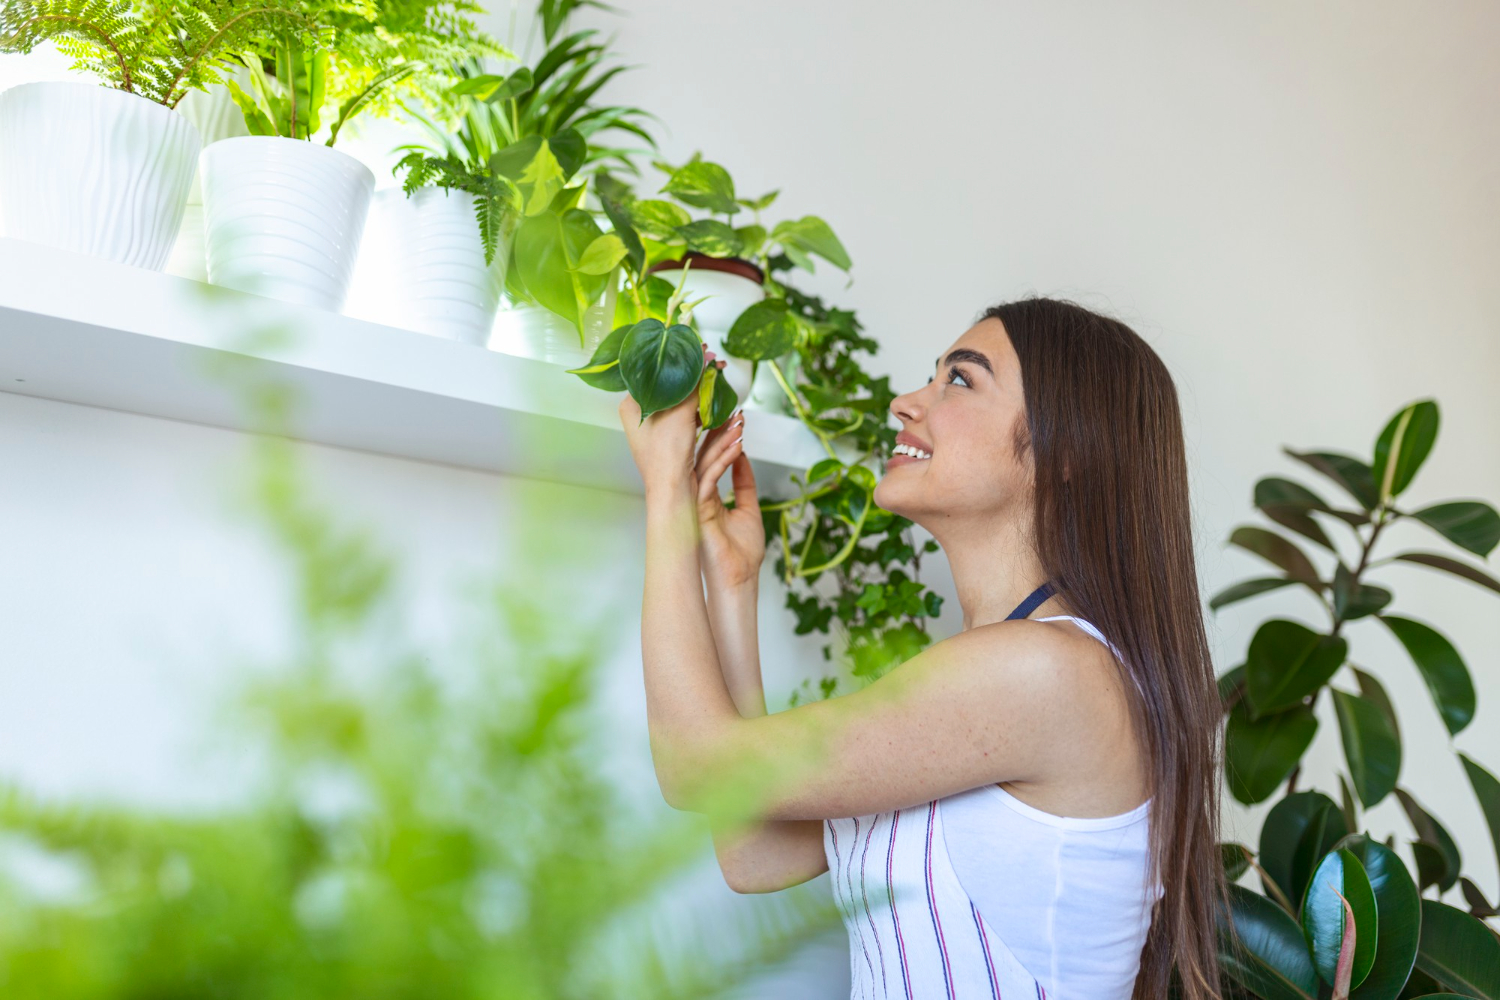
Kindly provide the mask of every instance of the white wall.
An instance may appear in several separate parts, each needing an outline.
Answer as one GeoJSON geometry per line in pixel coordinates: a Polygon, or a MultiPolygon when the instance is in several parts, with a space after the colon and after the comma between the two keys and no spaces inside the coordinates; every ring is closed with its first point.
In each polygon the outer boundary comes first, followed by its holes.
{"type": "MultiPolygon", "coordinates": [[[[858,312],[884,349],[870,366],[904,392],[927,378],[935,351],[953,340],[985,305],[1033,292],[1071,297],[1124,319],[1155,346],[1175,374],[1185,413],[1205,596],[1262,568],[1222,542],[1235,524],[1251,521],[1250,488],[1261,474],[1288,474],[1332,494],[1278,451],[1282,444],[1366,453],[1388,414],[1416,397],[1438,398],[1444,427],[1412,502],[1471,496],[1500,502],[1500,396],[1500,196],[1497,191],[1500,8],[1484,0],[1428,5],[1387,1],[1223,5],[1154,0],[1128,5],[1074,2],[909,4],[764,0],[756,5],[649,0],[622,17],[590,11],[586,21],[616,32],[623,60],[643,67],[618,77],[614,99],[651,108],[666,121],[665,157],[679,161],[696,149],[729,168],[746,194],[781,187],[780,212],[821,214],[839,231],[855,261],[855,285],[821,274],[814,287],[858,312]]],[[[229,432],[0,394],[0,527],[11,571],[0,575],[6,662],[0,673],[0,768],[54,791],[114,792],[167,802],[212,796],[188,775],[188,703],[208,681],[199,669],[229,643],[274,649],[278,597],[266,556],[221,506],[222,473],[244,442],[229,432]]],[[[324,448],[308,449],[325,496],[368,516],[414,560],[413,599],[426,602],[435,633],[446,627],[441,584],[507,553],[522,500],[539,488],[521,481],[324,448]]],[[[1467,869],[1492,896],[1497,872],[1482,818],[1416,672],[1379,624],[1361,623],[1350,632],[1357,661],[1385,679],[1401,710],[1407,755],[1403,776],[1459,838],[1467,869]]],[[[1453,743],[1500,771],[1500,605],[1495,597],[1417,568],[1385,572],[1402,612],[1440,625],[1466,654],[1479,689],[1478,721],[1453,743]]],[[[1284,592],[1227,610],[1211,623],[1220,671],[1238,663],[1257,623],[1276,613],[1318,622],[1309,603],[1284,592]]],[[[639,597],[639,505],[619,499],[590,531],[626,598],[639,597]]],[[[773,687],[817,666],[814,644],[791,642],[779,584],[765,581],[762,640],[773,687]]],[[[1326,789],[1341,755],[1331,713],[1316,740],[1310,778],[1326,789]]],[[[1371,816],[1373,829],[1409,836],[1397,809],[1388,802],[1371,816]]],[[[639,710],[637,669],[621,654],[626,711],[639,710]]],[[[1259,823],[1231,807],[1226,834],[1250,840],[1259,823]]],[[[1446,544],[1396,528],[1389,551],[1446,544]]],[[[937,561],[929,576],[950,599],[944,627],[956,628],[956,601],[937,561]]],[[[831,984],[847,973],[836,948],[825,970],[831,984]]]]}

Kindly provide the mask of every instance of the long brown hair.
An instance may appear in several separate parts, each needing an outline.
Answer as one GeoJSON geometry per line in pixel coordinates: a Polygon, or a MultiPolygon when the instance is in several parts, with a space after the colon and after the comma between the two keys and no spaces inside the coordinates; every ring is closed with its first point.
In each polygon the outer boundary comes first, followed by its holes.
{"type": "Polygon", "coordinates": [[[1020,361],[1027,418],[1016,427],[1017,454],[1033,453],[1035,466],[1034,521],[1038,556],[1059,594],[1074,612],[1097,625],[1119,650],[1125,668],[1141,686],[1126,683],[1134,729],[1143,743],[1152,798],[1147,886],[1159,879],[1164,891],[1154,907],[1133,997],[1159,1000],[1172,993],[1188,1000],[1220,999],[1216,938],[1216,901],[1228,901],[1219,843],[1221,711],[1197,581],[1182,423],[1176,389],[1167,368],[1149,345],[1125,324],[1068,301],[1035,297],[989,308],[981,318],[1000,318],[1020,361]]]}

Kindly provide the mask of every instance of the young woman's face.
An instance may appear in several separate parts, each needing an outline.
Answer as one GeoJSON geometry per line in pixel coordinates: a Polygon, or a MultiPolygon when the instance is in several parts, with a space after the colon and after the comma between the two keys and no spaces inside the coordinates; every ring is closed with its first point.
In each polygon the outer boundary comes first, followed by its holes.
{"type": "Polygon", "coordinates": [[[948,517],[1004,512],[1018,499],[1029,497],[1032,474],[1029,454],[1024,465],[1015,453],[1014,430],[1026,415],[1019,362],[1001,320],[989,317],[970,328],[939,356],[935,375],[922,387],[895,398],[889,408],[904,426],[897,442],[909,441],[932,457],[887,456],[886,470],[874,493],[876,504],[934,530],[948,517]]]}

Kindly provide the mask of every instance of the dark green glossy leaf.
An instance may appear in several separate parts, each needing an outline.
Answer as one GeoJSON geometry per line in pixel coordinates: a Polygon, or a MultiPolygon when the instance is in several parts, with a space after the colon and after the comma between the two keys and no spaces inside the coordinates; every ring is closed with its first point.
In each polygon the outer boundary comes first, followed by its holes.
{"type": "Polygon", "coordinates": [[[722,214],[729,215],[739,211],[732,179],[722,166],[707,161],[697,160],[673,171],[667,183],[660,191],[670,194],[685,204],[722,214]]]}
{"type": "Polygon", "coordinates": [[[1379,619],[1386,624],[1406,648],[1422,676],[1450,734],[1456,734],[1464,729],[1472,719],[1475,711],[1475,693],[1471,676],[1459,653],[1448,639],[1429,626],[1410,619],[1382,614],[1379,619]]]}
{"type": "Polygon", "coordinates": [[[718,220],[704,219],[677,228],[676,233],[685,241],[690,249],[715,257],[733,257],[743,253],[744,243],[734,228],[718,220]]]}
{"type": "Polygon", "coordinates": [[[1458,753],[1487,823],[1496,853],[1497,861],[1500,861],[1500,783],[1491,773],[1478,763],[1463,753],[1458,753]]]}
{"type": "Polygon", "coordinates": [[[1436,530],[1450,541],[1485,558],[1500,541],[1500,514],[1488,504],[1477,501],[1455,501],[1430,506],[1409,514],[1436,530]]]}
{"type": "Polygon", "coordinates": [[[726,378],[721,377],[717,366],[707,366],[702,376],[705,381],[700,382],[700,419],[705,430],[720,426],[732,416],[738,403],[738,396],[726,378]]]}
{"type": "Polygon", "coordinates": [[[1251,526],[1241,526],[1232,532],[1229,542],[1255,554],[1282,569],[1289,577],[1318,591],[1323,587],[1316,570],[1310,559],[1291,541],[1269,530],[1251,526]]]}
{"type": "Polygon", "coordinates": [[[569,369],[568,372],[578,375],[587,385],[608,391],[624,391],[626,387],[619,365],[619,352],[625,336],[634,324],[626,324],[616,328],[601,341],[587,365],[579,369],[569,369]]]}
{"type": "Polygon", "coordinates": [[[1500,594],[1500,581],[1479,569],[1443,555],[1423,552],[1409,552],[1395,555],[1391,559],[1409,562],[1441,570],[1469,580],[1500,594]]]}
{"type": "Polygon", "coordinates": [[[1238,880],[1250,867],[1250,857],[1249,848],[1237,842],[1225,842],[1220,844],[1221,862],[1225,872],[1226,879],[1231,882],[1238,880]]]}
{"type": "Polygon", "coordinates": [[[733,356],[750,360],[763,361],[774,359],[786,354],[795,345],[798,331],[798,321],[783,299],[765,299],[750,306],[737,317],[724,339],[724,350],[733,356]]]}
{"type": "Polygon", "coordinates": [[[1235,696],[1235,692],[1243,687],[1244,681],[1244,665],[1241,664],[1227,671],[1216,680],[1221,703],[1228,704],[1235,696]]]}
{"type": "Polygon", "coordinates": [[[1383,686],[1376,677],[1357,667],[1351,666],[1360,688],[1361,695],[1376,706],[1385,717],[1392,731],[1399,735],[1399,723],[1392,703],[1383,686]]]}
{"type": "Polygon", "coordinates": [[[1347,899],[1354,916],[1355,944],[1350,986],[1358,986],[1369,973],[1375,957],[1378,927],[1375,897],[1359,859],[1349,851],[1336,849],[1325,855],[1314,871],[1300,909],[1300,918],[1305,938],[1320,976],[1331,985],[1335,983],[1335,973],[1346,929],[1345,909],[1339,895],[1347,899]]]}
{"type": "Polygon", "coordinates": [[[1334,609],[1341,621],[1348,621],[1375,614],[1389,604],[1393,598],[1393,594],[1384,588],[1370,584],[1356,583],[1352,573],[1341,562],[1336,566],[1333,582],[1334,609]]]}
{"type": "Polygon", "coordinates": [[[620,366],[624,380],[632,396],[642,408],[642,422],[652,413],[673,407],[688,397],[696,387],[705,366],[702,342],[692,328],[679,324],[667,327],[657,320],[648,319],[634,325],[626,335],[620,352],[620,366]]]}
{"type": "Polygon", "coordinates": [[[1286,578],[1261,578],[1242,582],[1224,589],[1212,598],[1209,605],[1211,610],[1217,611],[1221,607],[1299,582],[1286,578]]]}
{"type": "Polygon", "coordinates": [[[1356,458],[1338,453],[1328,452],[1298,452],[1283,447],[1284,454],[1300,461],[1326,476],[1344,489],[1367,511],[1376,507],[1379,500],[1371,468],[1356,458]]]}
{"type": "Polygon", "coordinates": [[[1392,791],[1398,779],[1402,755],[1399,737],[1378,705],[1360,696],[1331,688],[1345,755],[1359,800],[1367,808],[1372,807],[1392,791]]]}
{"type": "Polygon", "coordinates": [[[1250,804],[1262,801],[1269,797],[1297,764],[1311,742],[1317,728],[1317,720],[1311,708],[1299,705],[1252,721],[1242,698],[1230,711],[1226,730],[1225,775],[1231,794],[1240,802],[1250,804]]]}
{"type": "Polygon", "coordinates": [[[1315,1000],[1319,995],[1318,975],[1300,928],[1294,919],[1271,900],[1242,886],[1232,884],[1227,887],[1230,905],[1227,921],[1221,906],[1216,912],[1219,935],[1219,953],[1224,971],[1236,982],[1263,1000],[1315,1000]]]}
{"type": "Polygon", "coordinates": [[[1396,497],[1409,485],[1433,447],[1439,427],[1439,412],[1435,401],[1425,400],[1406,407],[1391,418],[1376,441],[1371,469],[1373,480],[1382,498],[1396,497]]]}
{"type": "Polygon", "coordinates": [[[1353,830],[1359,829],[1358,812],[1355,803],[1355,799],[1345,775],[1340,771],[1338,778],[1340,789],[1340,804],[1341,814],[1344,819],[1346,828],[1353,830]]]}
{"type": "Polygon", "coordinates": [[[1368,974],[1351,995],[1351,1000],[1395,1000],[1407,980],[1416,956],[1420,931],[1419,894],[1405,866],[1393,851],[1361,834],[1352,834],[1340,841],[1338,846],[1347,850],[1360,860],[1374,896],[1378,920],[1377,942],[1374,960],[1368,974]]]}
{"type": "Polygon", "coordinates": [[[1321,688],[1345,661],[1348,642],[1341,636],[1322,635],[1297,622],[1280,619],[1273,619],[1261,624],[1251,641],[1246,660],[1247,695],[1252,709],[1252,717],[1258,717],[1290,707],[1321,688]]]}
{"type": "Polygon", "coordinates": [[[1444,893],[1455,884],[1461,872],[1461,854],[1455,840],[1442,824],[1419,804],[1405,789],[1398,787],[1395,791],[1419,839],[1413,846],[1414,855],[1417,859],[1419,870],[1418,886],[1420,892],[1435,883],[1444,893]]]}
{"type": "Polygon", "coordinates": [[[645,265],[645,250],[630,218],[628,211],[617,201],[601,196],[601,204],[615,232],[625,245],[632,272],[639,275],[645,265]]]}
{"type": "Polygon", "coordinates": [[[1470,905],[1470,915],[1481,918],[1485,918],[1500,915],[1500,909],[1490,903],[1479,888],[1468,877],[1460,876],[1459,885],[1466,902],[1470,905]]]}
{"type": "Polygon", "coordinates": [[[1318,496],[1296,482],[1278,477],[1265,477],[1257,482],[1254,489],[1254,504],[1274,521],[1299,533],[1332,551],[1337,550],[1322,528],[1310,515],[1310,511],[1329,509],[1318,496]]]}
{"type": "Polygon", "coordinates": [[[1259,848],[1259,861],[1265,872],[1287,896],[1294,906],[1299,906],[1305,885],[1315,866],[1334,844],[1349,833],[1338,806],[1325,793],[1309,790],[1287,795],[1274,805],[1262,825],[1259,848]]]}
{"type": "Polygon", "coordinates": [[[1421,903],[1422,927],[1416,966],[1449,989],[1478,1000],[1500,1000],[1500,939],[1481,922],[1461,910],[1434,900],[1423,899],[1421,903]]]}

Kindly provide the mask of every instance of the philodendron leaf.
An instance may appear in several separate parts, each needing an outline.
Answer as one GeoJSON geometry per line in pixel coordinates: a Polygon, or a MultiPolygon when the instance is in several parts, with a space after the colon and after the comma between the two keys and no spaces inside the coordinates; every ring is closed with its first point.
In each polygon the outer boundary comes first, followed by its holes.
{"type": "Polygon", "coordinates": [[[1397,787],[1396,794],[1419,839],[1413,843],[1413,852],[1418,864],[1418,889],[1423,892],[1429,885],[1438,885],[1440,892],[1445,892],[1455,884],[1460,874],[1462,865],[1461,856],[1457,843],[1443,825],[1420,805],[1405,789],[1397,787]]]}
{"type": "MultiPolygon", "coordinates": [[[[809,215],[797,220],[784,221],[773,228],[770,238],[780,243],[784,250],[819,255],[846,273],[852,265],[846,250],[826,222],[818,217],[809,215]]],[[[797,257],[789,251],[788,256],[798,263],[797,257]]],[[[803,265],[806,270],[812,271],[810,262],[803,265]]]]}
{"type": "Polygon", "coordinates": [[[1371,808],[1393,790],[1398,779],[1402,756],[1399,736],[1391,727],[1381,708],[1373,702],[1357,695],[1332,688],[1331,692],[1339,724],[1345,756],[1361,803],[1367,808],[1371,808]]]}
{"type": "Polygon", "coordinates": [[[1420,897],[1406,867],[1392,850],[1362,834],[1351,834],[1337,844],[1359,859],[1373,893],[1378,920],[1374,960],[1368,974],[1351,994],[1351,1000],[1395,1000],[1406,983],[1416,956],[1420,931],[1420,897]]]}
{"type": "Polygon", "coordinates": [[[1500,541],[1500,514],[1490,505],[1477,501],[1454,501],[1430,506],[1414,512],[1410,515],[1436,530],[1453,543],[1482,557],[1486,557],[1500,541]]]}
{"type": "Polygon", "coordinates": [[[1332,986],[1336,981],[1336,973],[1346,929],[1346,910],[1340,896],[1347,900],[1354,917],[1355,945],[1349,983],[1351,987],[1363,982],[1373,963],[1376,951],[1378,924],[1375,897],[1360,860],[1351,852],[1337,848],[1324,856],[1314,872],[1301,906],[1300,919],[1305,937],[1320,976],[1332,986]]]}
{"type": "Polygon", "coordinates": [[[1345,661],[1348,642],[1341,636],[1322,635],[1294,621],[1273,619],[1261,624],[1251,641],[1246,657],[1246,683],[1252,718],[1257,718],[1295,705],[1321,688],[1345,661]]]}
{"type": "Polygon", "coordinates": [[[713,426],[710,422],[712,413],[712,400],[715,385],[720,381],[718,366],[710,364],[705,368],[697,388],[698,398],[699,421],[702,427],[707,429],[713,426]]]}
{"type": "MultiPolygon", "coordinates": [[[[702,424],[707,430],[721,425],[733,415],[739,401],[737,393],[729,383],[728,379],[719,374],[713,381],[707,407],[707,415],[702,424]]],[[[718,373],[718,369],[710,365],[708,372],[718,373]]],[[[700,416],[704,412],[700,408],[700,416]]]]}
{"type": "Polygon", "coordinates": [[[1372,476],[1382,501],[1397,496],[1409,485],[1433,447],[1439,427],[1439,412],[1435,401],[1423,400],[1408,406],[1392,417],[1375,442],[1372,476]]]}
{"type": "Polygon", "coordinates": [[[1389,557],[1394,560],[1409,562],[1434,568],[1469,580],[1500,594],[1500,580],[1493,577],[1477,568],[1440,554],[1421,552],[1408,552],[1389,557]]]}
{"type": "Polygon", "coordinates": [[[1318,724],[1311,707],[1300,705],[1252,721],[1242,698],[1231,710],[1226,726],[1224,768],[1231,794],[1242,803],[1253,804],[1269,797],[1297,764],[1313,739],[1318,724]]]}
{"type": "Polygon", "coordinates": [[[587,384],[606,391],[624,391],[626,386],[619,367],[619,352],[625,336],[634,324],[625,324],[616,328],[601,341],[587,365],[578,369],[565,370],[577,375],[587,384]]]}
{"type": "Polygon", "coordinates": [[[592,216],[584,210],[573,208],[559,214],[551,210],[522,220],[514,239],[515,272],[530,296],[547,309],[566,319],[583,333],[583,311],[603,293],[608,279],[604,276],[586,274],[575,269],[589,247],[602,234],[592,216]]]}
{"type": "Polygon", "coordinates": [[[1287,795],[1273,807],[1262,825],[1259,847],[1259,860],[1262,868],[1295,906],[1299,906],[1307,883],[1316,865],[1335,844],[1349,833],[1339,807],[1327,796],[1320,792],[1309,790],[1287,795]]]}
{"type": "Polygon", "coordinates": [[[703,219],[676,228],[676,234],[684,240],[690,249],[715,257],[731,257],[741,254],[744,250],[744,244],[735,229],[720,221],[711,219],[703,219]]]}
{"type": "Polygon", "coordinates": [[[679,206],[665,200],[642,200],[633,202],[626,208],[634,225],[639,231],[657,239],[672,240],[677,238],[676,229],[689,223],[692,219],[687,212],[679,206]]]}
{"type": "Polygon", "coordinates": [[[1227,920],[1222,907],[1216,909],[1220,943],[1219,950],[1222,966],[1231,978],[1263,1000],[1315,1000],[1319,995],[1318,975],[1300,928],[1294,919],[1271,900],[1242,886],[1232,884],[1228,886],[1230,906],[1227,920]]]}
{"type": "Polygon", "coordinates": [[[1232,585],[1221,591],[1211,599],[1209,605],[1210,609],[1216,611],[1221,607],[1299,582],[1288,578],[1259,578],[1232,585]]]}
{"type": "Polygon", "coordinates": [[[679,324],[666,327],[658,320],[648,319],[635,324],[625,336],[620,353],[620,368],[628,389],[641,408],[642,422],[651,414],[678,405],[693,392],[705,367],[702,342],[692,328],[679,324]]]}
{"type": "Polygon", "coordinates": [[[1379,498],[1371,468],[1356,458],[1338,453],[1328,452],[1298,452],[1283,447],[1284,453],[1323,474],[1345,489],[1367,512],[1378,506],[1379,498]]]}
{"type": "Polygon", "coordinates": [[[1241,547],[1263,558],[1282,569],[1289,577],[1319,592],[1323,586],[1312,562],[1294,543],[1273,532],[1253,526],[1242,526],[1234,530],[1229,539],[1230,544],[1241,547]]]}
{"type": "Polygon", "coordinates": [[[1500,1000],[1500,940],[1485,924],[1456,908],[1431,899],[1422,899],[1421,904],[1421,937],[1416,962],[1417,967],[1447,988],[1477,1000],[1500,1000]]]}
{"type": "Polygon", "coordinates": [[[1406,648],[1424,679],[1448,731],[1455,735],[1466,727],[1472,719],[1475,711],[1475,692],[1469,671],[1457,650],[1448,639],[1429,626],[1410,619],[1382,614],[1379,618],[1391,630],[1406,648]]]}
{"type": "Polygon", "coordinates": [[[737,317],[724,339],[724,347],[727,353],[743,359],[761,361],[777,358],[787,353],[795,344],[798,331],[798,320],[791,312],[786,302],[779,299],[766,299],[751,305],[737,317]]]}
{"type": "Polygon", "coordinates": [[[732,215],[741,208],[736,200],[733,182],[727,171],[720,165],[699,159],[673,171],[667,183],[660,191],[670,194],[685,204],[706,209],[719,214],[732,215]]]}
{"type": "Polygon", "coordinates": [[[1500,861],[1500,780],[1479,764],[1461,752],[1459,755],[1489,828],[1498,861],[1500,861]]]}
{"type": "Polygon", "coordinates": [[[627,251],[623,240],[615,233],[605,233],[598,237],[585,249],[575,269],[585,274],[596,275],[608,274],[626,255],[627,251]]]}

